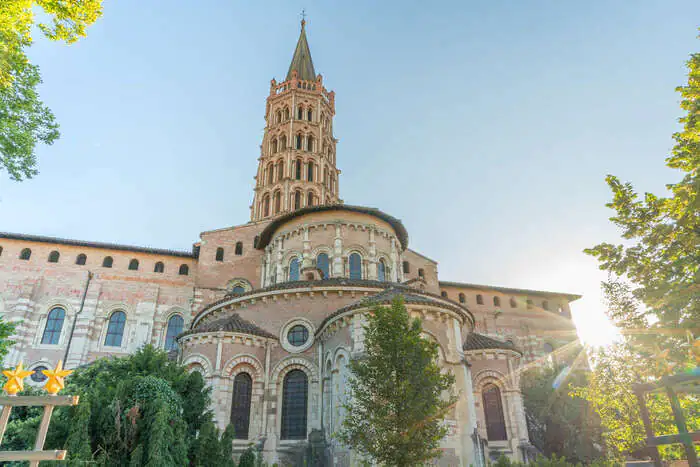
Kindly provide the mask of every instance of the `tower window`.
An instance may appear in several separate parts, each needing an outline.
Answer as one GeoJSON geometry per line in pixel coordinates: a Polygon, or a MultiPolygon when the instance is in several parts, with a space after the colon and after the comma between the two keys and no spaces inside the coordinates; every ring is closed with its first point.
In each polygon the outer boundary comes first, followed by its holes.
{"type": "Polygon", "coordinates": [[[277,174],[277,180],[280,181],[283,179],[284,175],[284,167],[282,159],[277,162],[277,170],[276,168],[277,174]]]}
{"type": "Polygon", "coordinates": [[[284,112],[284,116],[285,120],[289,120],[290,118],[290,111],[288,107],[285,107],[284,112]]]}
{"type": "Polygon", "coordinates": [[[516,308],[517,304],[515,299],[514,298],[510,298],[510,307],[512,308],[516,308]]]}
{"type": "Polygon", "coordinates": [[[500,298],[498,296],[494,296],[493,298],[493,302],[494,306],[500,307],[501,305],[500,298]]]}
{"type": "Polygon", "coordinates": [[[276,123],[280,123],[282,119],[282,115],[281,111],[278,110],[276,113],[276,123]]]}
{"type": "Polygon", "coordinates": [[[222,247],[218,247],[216,251],[215,260],[221,262],[224,260],[224,250],[222,247]]]}
{"type": "Polygon", "coordinates": [[[310,183],[314,181],[314,163],[310,160],[307,164],[307,179],[310,183]]]}
{"type": "Polygon", "coordinates": [[[294,209],[296,210],[301,208],[301,195],[302,195],[301,191],[297,190],[294,195],[294,209]]]}
{"type": "Polygon", "coordinates": [[[154,269],[154,272],[157,273],[163,273],[164,271],[164,264],[161,262],[156,262],[154,269]]]}
{"type": "Polygon", "coordinates": [[[252,379],[248,373],[243,372],[236,375],[234,379],[233,394],[230,423],[234,425],[234,437],[237,439],[248,439],[249,433],[249,428],[252,388],[252,379]]]}
{"type": "Polygon", "coordinates": [[[313,113],[312,109],[309,109],[307,113],[307,117],[308,121],[313,121],[313,113]]]}
{"type": "Polygon", "coordinates": [[[189,273],[189,268],[187,264],[181,264],[179,268],[178,274],[181,275],[187,276],[189,273]]]}
{"type": "Polygon", "coordinates": [[[307,151],[309,152],[313,152],[314,148],[314,139],[312,135],[308,135],[307,138],[307,151]]]}
{"type": "Polygon", "coordinates": [[[286,137],[285,135],[281,135],[279,139],[279,150],[281,151],[286,149],[286,137]]]}
{"type": "Polygon", "coordinates": [[[297,159],[295,163],[295,179],[297,180],[301,180],[302,168],[302,161],[301,159],[297,159]]]}
{"type": "Polygon", "coordinates": [[[277,139],[273,139],[271,147],[271,152],[273,153],[277,153],[278,151],[278,143],[277,139]]]}
{"type": "Polygon", "coordinates": [[[139,261],[136,259],[132,259],[129,264],[128,269],[131,270],[138,270],[139,266],[139,261]]]}
{"type": "Polygon", "coordinates": [[[296,138],[295,146],[297,150],[302,150],[302,135],[297,133],[296,138]]]}
{"type": "Polygon", "coordinates": [[[24,248],[21,252],[19,258],[20,260],[24,260],[26,261],[30,259],[31,255],[31,249],[27,248],[24,248]]]}
{"type": "Polygon", "coordinates": [[[239,256],[243,254],[243,243],[239,241],[240,242],[236,242],[235,247],[235,255],[237,255],[239,256]]]}
{"type": "Polygon", "coordinates": [[[309,191],[307,195],[307,206],[313,206],[314,204],[315,199],[314,194],[312,191],[309,191]]]}
{"type": "Polygon", "coordinates": [[[279,213],[281,209],[281,195],[280,191],[276,191],[274,194],[274,211],[275,213],[279,213]]]}
{"type": "Polygon", "coordinates": [[[267,182],[268,184],[272,184],[274,180],[274,167],[272,163],[271,163],[267,165],[266,173],[267,171],[267,182]]]}
{"type": "Polygon", "coordinates": [[[265,195],[265,196],[263,200],[263,209],[264,217],[268,217],[270,214],[270,198],[269,194],[265,195]]]}
{"type": "Polygon", "coordinates": [[[303,120],[303,107],[301,106],[299,106],[297,110],[297,119],[299,120],[303,120]]]}
{"type": "Polygon", "coordinates": [[[459,296],[459,302],[463,304],[464,303],[466,302],[466,297],[464,293],[460,293],[459,296]]]}
{"type": "Polygon", "coordinates": [[[476,297],[476,303],[480,305],[483,305],[483,296],[480,294],[479,293],[476,297]]]}
{"type": "Polygon", "coordinates": [[[87,258],[85,254],[80,254],[76,257],[76,261],[75,264],[78,265],[84,265],[86,264],[86,260],[87,258]]]}
{"type": "Polygon", "coordinates": [[[403,273],[407,274],[410,273],[410,263],[407,261],[403,261],[403,273]]]}
{"type": "Polygon", "coordinates": [[[50,263],[58,263],[60,256],[59,252],[54,250],[49,254],[48,261],[50,263]]]}
{"type": "Polygon", "coordinates": [[[113,264],[113,258],[110,256],[108,256],[103,259],[102,267],[108,268],[112,268],[113,264]]]}

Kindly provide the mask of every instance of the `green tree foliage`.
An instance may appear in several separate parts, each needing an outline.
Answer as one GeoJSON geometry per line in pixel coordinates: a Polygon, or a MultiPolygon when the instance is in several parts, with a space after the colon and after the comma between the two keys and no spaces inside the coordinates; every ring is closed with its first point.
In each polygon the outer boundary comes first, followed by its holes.
{"type": "Polygon", "coordinates": [[[233,459],[233,445],[234,433],[232,424],[228,426],[220,437],[219,431],[216,427],[213,422],[206,422],[202,427],[197,438],[194,440],[193,453],[191,460],[191,465],[195,467],[235,467],[236,463],[233,459]]]}
{"type": "Polygon", "coordinates": [[[455,395],[443,396],[453,390],[454,375],[441,373],[437,362],[438,348],[436,343],[422,337],[421,320],[411,320],[402,300],[396,299],[390,307],[377,306],[368,314],[365,329],[365,353],[361,358],[352,360],[349,366],[351,373],[349,383],[351,396],[346,406],[347,414],[338,437],[345,443],[382,464],[389,466],[412,466],[419,465],[440,455],[438,447],[441,439],[446,435],[447,429],[442,423],[444,417],[456,400],[455,395]]]}
{"type": "Polygon", "coordinates": [[[583,369],[572,368],[565,364],[557,364],[540,368],[536,367],[527,370],[521,377],[521,387],[531,441],[546,457],[559,456],[571,463],[588,463],[600,457],[603,444],[600,421],[595,412],[588,402],[571,394],[571,387],[587,385],[587,375],[583,369]]]}
{"type": "Polygon", "coordinates": [[[41,82],[39,68],[28,61],[26,50],[32,43],[32,30],[35,25],[48,39],[71,43],[86,35],[86,28],[102,15],[102,0],[1,0],[0,5],[0,170],[6,170],[12,180],[19,181],[37,175],[35,147],[37,143],[52,144],[59,136],[58,125],[53,114],[41,101],[36,88],[41,82]],[[35,13],[40,11],[49,20],[45,23],[35,23],[35,13]]]}
{"type": "Polygon", "coordinates": [[[91,407],[89,401],[81,401],[79,405],[71,409],[71,424],[65,446],[65,448],[69,454],[67,464],[72,467],[82,465],[87,461],[92,460],[92,453],[89,432],[89,423],[91,416],[91,407]]]}
{"type": "Polygon", "coordinates": [[[5,321],[0,315],[0,363],[2,363],[10,348],[15,342],[9,338],[14,334],[15,328],[15,324],[5,321]]]}
{"type": "MultiPolygon", "coordinates": [[[[603,283],[603,291],[608,304],[608,314],[621,331],[624,340],[616,345],[592,353],[593,370],[588,386],[577,388],[577,394],[587,399],[596,409],[606,430],[605,439],[610,454],[621,457],[642,447],[645,439],[636,400],[630,388],[633,383],[656,380],[669,373],[683,371],[697,364],[697,355],[693,354],[692,342],[699,337],[697,328],[700,316],[700,180],[697,173],[700,168],[700,54],[693,54],[688,62],[688,84],[677,88],[685,115],[679,119],[684,128],[673,135],[675,142],[672,153],[666,160],[666,166],[682,171],[681,181],[667,185],[668,193],[662,197],[649,193],[640,198],[630,183],[621,183],[617,177],[609,175],[607,181],[613,192],[613,201],[607,205],[616,212],[610,220],[621,229],[624,244],[603,243],[585,251],[599,259],[600,268],[609,272],[609,279],[603,283]]],[[[651,396],[647,402],[656,435],[673,433],[671,408],[664,396],[651,396]]],[[[694,396],[683,396],[681,400],[691,429],[700,429],[700,401],[694,396]]],[[[661,448],[662,456],[675,459],[682,454],[678,446],[661,448]]]]}

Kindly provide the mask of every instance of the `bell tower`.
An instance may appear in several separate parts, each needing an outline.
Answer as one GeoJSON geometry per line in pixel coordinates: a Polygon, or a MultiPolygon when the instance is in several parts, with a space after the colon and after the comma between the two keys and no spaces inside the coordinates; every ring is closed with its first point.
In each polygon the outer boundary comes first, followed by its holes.
{"type": "Polygon", "coordinates": [[[251,222],[270,218],[299,209],[312,206],[337,204],[343,202],[339,199],[338,178],[340,172],[336,167],[336,140],[333,135],[333,119],[335,112],[334,92],[325,90],[321,74],[316,75],[305,32],[305,21],[302,19],[300,36],[286,77],[283,82],[271,81],[270,93],[266,100],[265,127],[255,185],[253,203],[251,207],[251,222]]]}

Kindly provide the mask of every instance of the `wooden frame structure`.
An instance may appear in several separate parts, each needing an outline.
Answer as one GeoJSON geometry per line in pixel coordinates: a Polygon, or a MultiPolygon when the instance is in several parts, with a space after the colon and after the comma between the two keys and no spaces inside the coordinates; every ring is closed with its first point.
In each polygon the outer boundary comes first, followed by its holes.
{"type": "Polygon", "coordinates": [[[700,367],[696,367],[692,372],[669,376],[667,376],[654,383],[639,383],[632,386],[637,398],[647,438],[647,447],[656,467],[662,467],[658,446],[672,444],[683,444],[688,462],[690,466],[699,466],[694,444],[700,442],[700,431],[688,432],[685,418],[678,399],[677,393],[689,393],[700,394],[700,367]],[[678,432],[677,434],[659,436],[655,436],[652,427],[646,402],[646,394],[665,392],[669,400],[678,432]]]}

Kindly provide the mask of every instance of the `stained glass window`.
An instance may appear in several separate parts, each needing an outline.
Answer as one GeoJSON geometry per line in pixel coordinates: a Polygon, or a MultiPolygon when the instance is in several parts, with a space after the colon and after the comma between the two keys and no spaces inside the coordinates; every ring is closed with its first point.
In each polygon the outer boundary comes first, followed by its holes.
{"type": "Polygon", "coordinates": [[[492,384],[485,387],[482,392],[484,410],[486,419],[487,435],[489,441],[502,441],[507,440],[507,437],[500,391],[498,387],[492,384]]]}
{"type": "Polygon", "coordinates": [[[316,266],[322,273],[322,278],[325,279],[329,278],[329,258],[326,253],[322,253],[317,256],[316,266]]]}
{"type": "Polygon", "coordinates": [[[58,344],[65,317],[65,312],[61,307],[56,307],[49,312],[44,332],[42,338],[41,343],[54,345],[58,344]]]}
{"type": "Polygon", "coordinates": [[[349,275],[350,279],[362,279],[362,261],[361,256],[357,253],[352,253],[349,257],[349,275]]]}
{"type": "Polygon", "coordinates": [[[31,380],[36,383],[40,383],[46,380],[47,376],[41,372],[43,371],[41,370],[45,370],[49,369],[45,366],[38,366],[33,369],[33,373],[30,376],[31,380]]]}
{"type": "Polygon", "coordinates": [[[234,426],[234,435],[236,439],[247,439],[249,435],[250,409],[251,405],[252,383],[252,378],[246,373],[239,373],[234,379],[232,404],[231,413],[231,422],[234,426]]]}
{"type": "Polygon", "coordinates": [[[124,312],[120,311],[116,311],[110,316],[105,342],[105,346],[121,347],[125,325],[126,317],[124,312]]]}
{"type": "Polygon", "coordinates": [[[299,279],[300,271],[300,267],[298,258],[294,257],[290,262],[289,269],[289,281],[298,281],[299,279]]]}
{"type": "Polygon", "coordinates": [[[306,374],[300,370],[292,370],[284,377],[281,425],[281,439],[305,439],[307,434],[307,412],[308,382],[306,374]]]}
{"type": "Polygon", "coordinates": [[[289,330],[287,337],[289,343],[294,346],[297,347],[304,345],[308,340],[309,335],[308,330],[305,326],[301,325],[295,325],[289,330]]]}
{"type": "Polygon", "coordinates": [[[182,332],[184,324],[183,318],[179,315],[173,315],[168,321],[167,329],[166,333],[165,348],[167,350],[173,350],[177,348],[176,337],[182,332]]]}
{"type": "Polygon", "coordinates": [[[378,264],[378,280],[381,281],[386,281],[386,265],[383,259],[380,259],[379,263],[378,264]]]}

